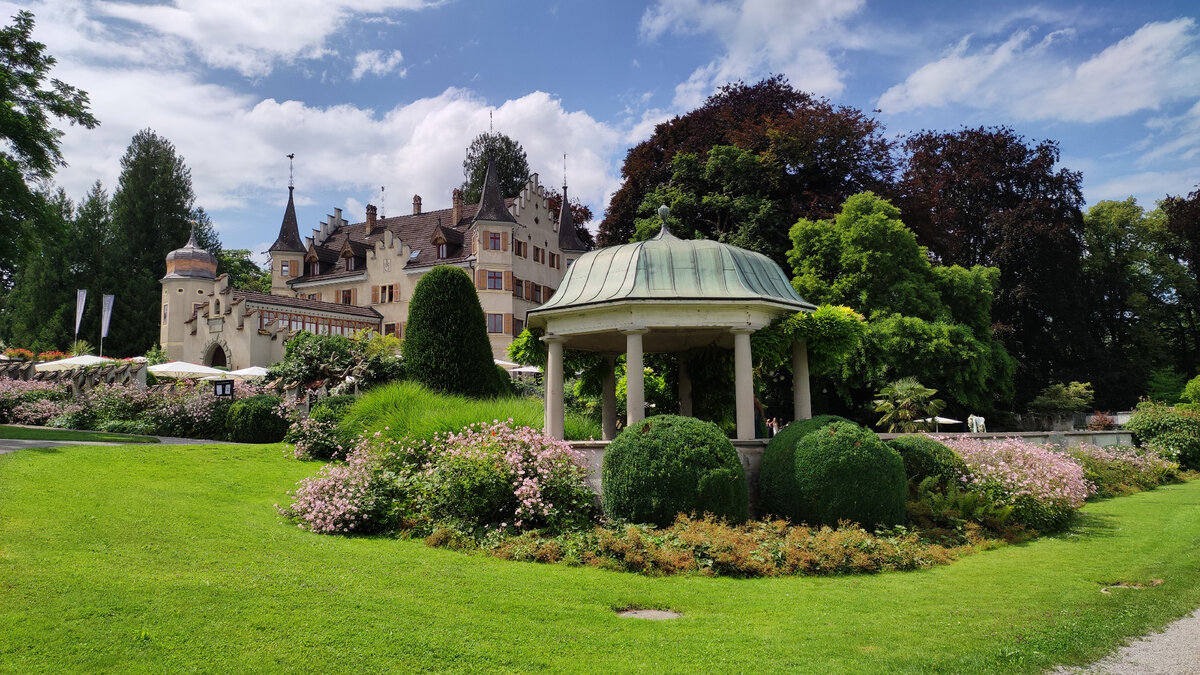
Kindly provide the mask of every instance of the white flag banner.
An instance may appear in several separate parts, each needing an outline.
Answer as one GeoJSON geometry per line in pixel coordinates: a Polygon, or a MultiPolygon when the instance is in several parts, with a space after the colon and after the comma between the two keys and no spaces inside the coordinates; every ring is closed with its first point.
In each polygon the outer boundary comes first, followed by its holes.
{"type": "Polygon", "coordinates": [[[77,289],[77,300],[76,315],[75,334],[77,338],[80,327],[81,320],[86,300],[87,290],[85,289],[77,289]]]}
{"type": "Polygon", "coordinates": [[[102,328],[101,337],[103,338],[107,337],[114,299],[114,295],[102,295],[102,328]]]}

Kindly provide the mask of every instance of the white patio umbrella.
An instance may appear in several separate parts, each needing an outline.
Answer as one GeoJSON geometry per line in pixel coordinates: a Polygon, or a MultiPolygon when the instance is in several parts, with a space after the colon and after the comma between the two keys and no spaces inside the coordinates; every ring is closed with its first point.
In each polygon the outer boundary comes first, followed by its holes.
{"type": "Polygon", "coordinates": [[[179,361],[173,361],[147,367],[148,371],[156,376],[183,379],[197,379],[212,375],[229,375],[226,371],[197,364],[179,361]]]}
{"type": "Polygon", "coordinates": [[[534,366],[523,366],[518,368],[514,368],[509,372],[516,373],[540,373],[542,372],[541,368],[534,366]]]}
{"type": "Polygon", "coordinates": [[[231,377],[244,379],[246,378],[265,377],[268,373],[268,369],[260,366],[252,366],[228,372],[227,375],[231,377]]]}
{"type": "Polygon", "coordinates": [[[91,355],[82,355],[49,362],[35,364],[35,370],[40,372],[65,370],[91,366],[104,363],[115,363],[114,359],[99,357],[91,355]]]}
{"type": "Polygon", "coordinates": [[[935,430],[940,430],[940,425],[945,424],[961,424],[963,421],[950,418],[936,416],[931,418],[924,418],[916,420],[917,422],[926,423],[933,423],[935,426],[935,430]]]}
{"type": "Polygon", "coordinates": [[[511,369],[516,368],[519,364],[513,362],[500,359],[494,359],[495,364],[502,367],[506,369],[511,369]]]}

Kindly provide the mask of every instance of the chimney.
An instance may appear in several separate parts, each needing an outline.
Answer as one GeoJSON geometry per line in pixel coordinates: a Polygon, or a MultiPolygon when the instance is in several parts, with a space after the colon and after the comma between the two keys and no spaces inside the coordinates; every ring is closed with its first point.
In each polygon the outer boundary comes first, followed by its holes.
{"type": "Polygon", "coordinates": [[[369,203],[366,207],[366,229],[368,234],[375,229],[377,218],[377,207],[369,203]]]}
{"type": "Polygon", "coordinates": [[[421,214],[422,208],[422,198],[418,195],[414,195],[413,200],[413,215],[417,215],[421,214]]]}
{"type": "Polygon", "coordinates": [[[455,188],[452,193],[452,204],[451,227],[456,227],[462,217],[463,203],[463,190],[455,188]]]}

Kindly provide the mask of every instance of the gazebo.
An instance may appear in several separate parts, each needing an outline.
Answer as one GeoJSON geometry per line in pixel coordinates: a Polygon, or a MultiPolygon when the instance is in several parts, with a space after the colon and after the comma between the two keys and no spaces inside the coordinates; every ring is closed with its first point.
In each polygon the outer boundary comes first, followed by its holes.
{"type": "MultiPolygon", "coordinates": [[[[651,240],[597,249],[582,256],[570,266],[557,292],[545,304],[528,312],[527,327],[543,329],[548,352],[545,380],[545,431],[557,438],[564,438],[563,349],[568,348],[606,355],[607,369],[602,390],[603,438],[610,441],[616,434],[615,357],[626,354],[627,388],[627,426],[642,420],[645,412],[643,353],[680,352],[699,347],[716,346],[734,349],[737,440],[754,439],[754,400],[750,335],[779,317],[815,310],[815,306],[799,297],[778,265],[764,255],[710,240],[680,240],[666,229],[667,206],[658,210],[664,226],[651,240]]],[[[801,339],[793,344],[794,410],[797,420],[812,417],[806,343],[801,339]]],[[[691,415],[691,385],[684,366],[679,373],[680,415],[691,415]]]]}

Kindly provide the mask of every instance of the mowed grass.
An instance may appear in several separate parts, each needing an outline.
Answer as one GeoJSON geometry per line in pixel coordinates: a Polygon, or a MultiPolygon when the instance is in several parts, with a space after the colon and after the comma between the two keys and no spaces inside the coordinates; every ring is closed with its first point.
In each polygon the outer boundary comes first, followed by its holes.
{"type": "Polygon", "coordinates": [[[48,441],[76,441],[93,443],[98,442],[125,443],[159,443],[159,438],[152,436],[90,431],[80,431],[45,428],[35,428],[7,425],[0,425],[0,439],[48,441]]]}
{"type": "Polygon", "coordinates": [[[320,536],[280,520],[273,507],[300,478],[315,473],[319,465],[285,459],[282,446],[213,445],[209,446],[75,446],[0,455],[0,672],[410,672],[414,671],[687,672],[1035,672],[1058,663],[1085,663],[1100,657],[1126,637],[1156,629],[1200,606],[1200,481],[1087,505],[1078,527],[1068,534],[970,556],[952,565],[919,572],[850,577],[761,579],[655,578],[591,569],[516,563],[428,548],[418,541],[320,536]],[[684,618],[663,622],[619,618],[612,609],[630,606],[674,609],[684,618]],[[1108,583],[1165,581],[1160,587],[1099,592],[1108,583]]]}
{"type": "MultiPolygon", "coordinates": [[[[526,398],[474,399],[435,393],[413,382],[398,382],[372,388],[356,401],[341,424],[344,429],[365,430],[369,433],[380,432],[386,437],[431,440],[436,433],[455,432],[474,422],[512,419],[515,425],[542,429],[544,425],[544,405],[542,401],[526,398]]],[[[567,414],[564,425],[567,438],[574,440],[601,438],[599,423],[574,414],[567,414]]]]}

